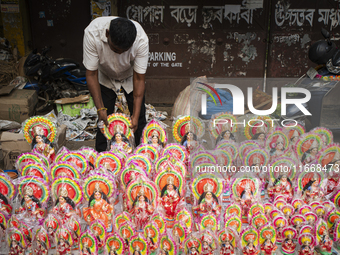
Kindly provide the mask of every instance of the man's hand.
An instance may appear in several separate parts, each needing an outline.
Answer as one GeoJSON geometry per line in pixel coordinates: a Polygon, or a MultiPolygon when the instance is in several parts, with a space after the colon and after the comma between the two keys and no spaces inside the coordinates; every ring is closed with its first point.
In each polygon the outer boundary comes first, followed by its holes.
{"type": "Polygon", "coordinates": [[[138,127],[138,118],[135,118],[133,115],[131,118],[131,123],[130,127],[133,131],[135,133],[138,127]]]}
{"type": "Polygon", "coordinates": [[[98,122],[102,120],[104,122],[105,126],[108,126],[107,113],[107,111],[106,110],[102,110],[98,112],[98,122]]]}

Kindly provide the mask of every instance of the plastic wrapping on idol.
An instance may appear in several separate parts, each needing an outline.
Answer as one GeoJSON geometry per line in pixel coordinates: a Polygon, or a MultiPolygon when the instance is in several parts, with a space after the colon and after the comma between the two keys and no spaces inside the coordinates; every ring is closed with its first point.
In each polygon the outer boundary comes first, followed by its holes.
{"type": "Polygon", "coordinates": [[[70,150],[64,146],[62,146],[57,153],[55,160],[55,163],[58,163],[60,160],[65,154],[70,152],[70,150]]]}
{"type": "Polygon", "coordinates": [[[62,162],[67,162],[75,165],[79,170],[82,175],[85,175],[88,171],[89,167],[89,163],[85,156],[81,153],[78,151],[70,151],[69,153],[65,153],[63,157],[59,160],[62,162]]]}
{"type": "Polygon", "coordinates": [[[29,223],[32,223],[30,222],[25,223],[24,221],[20,221],[19,229],[23,235],[24,238],[27,245],[26,248],[26,252],[30,253],[30,254],[32,253],[32,249],[33,233],[33,225],[29,223]]]}
{"type": "Polygon", "coordinates": [[[201,119],[196,117],[190,116],[178,116],[176,120],[174,121],[173,126],[173,134],[175,141],[176,141],[185,147],[188,153],[190,153],[196,149],[199,145],[199,141],[203,135],[205,131],[205,126],[201,119]]]}
{"type": "Polygon", "coordinates": [[[103,168],[109,174],[116,177],[121,170],[123,166],[122,160],[119,156],[112,152],[109,152],[106,151],[99,153],[96,159],[95,164],[95,169],[103,168]]]}
{"type": "Polygon", "coordinates": [[[161,152],[156,149],[151,145],[142,143],[136,148],[135,153],[138,154],[143,154],[147,156],[152,162],[153,163],[154,163],[159,159],[161,152]]]}
{"type": "Polygon", "coordinates": [[[202,242],[201,240],[198,232],[194,233],[192,233],[188,235],[188,236],[184,242],[183,248],[185,254],[199,255],[202,251],[202,242]]]}
{"type": "Polygon", "coordinates": [[[156,208],[152,216],[151,217],[151,223],[156,225],[157,226],[159,230],[161,235],[166,234],[167,232],[167,222],[163,214],[161,214],[163,213],[158,211],[158,208],[156,208]]]}
{"type": "Polygon", "coordinates": [[[59,255],[67,255],[71,254],[72,247],[73,245],[73,241],[72,234],[69,228],[64,225],[63,225],[59,228],[58,228],[55,234],[56,246],[56,253],[59,255]]]}
{"type": "Polygon", "coordinates": [[[186,182],[184,177],[181,172],[178,171],[174,168],[168,167],[165,171],[161,171],[155,176],[154,180],[157,187],[160,190],[159,205],[168,222],[168,227],[171,227],[171,223],[173,222],[177,212],[183,209],[185,205],[184,196],[185,198],[185,191],[186,182]]]}
{"type": "Polygon", "coordinates": [[[256,148],[249,151],[244,155],[242,167],[245,169],[240,172],[245,172],[250,176],[254,178],[257,178],[261,182],[260,186],[261,196],[264,197],[265,184],[266,184],[268,177],[268,173],[267,175],[268,168],[269,156],[266,150],[260,148],[256,148]]]}
{"type": "Polygon", "coordinates": [[[330,145],[324,146],[317,156],[317,164],[321,166],[325,173],[327,173],[325,177],[327,178],[327,184],[325,190],[324,190],[327,196],[328,195],[338,190],[339,179],[340,175],[340,148],[339,144],[335,143],[331,143],[330,145]]]}
{"type": "MultiPolygon", "coordinates": [[[[166,170],[169,167],[173,169],[175,169],[183,175],[186,179],[190,178],[188,173],[186,164],[183,161],[176,157],[176,154],[169,151],[169,152],[164,155],[163,155],[155,162],[154,167],[154,173],[155,177],[159,172],[166,170]]],[[[182,150],[177,150],[173,147],[172,152],[179,152],[182,150]]]]}
{"type": "Polygon", "coordinates": [[[136,234],[130,238],[129,243],[129,254],[138,255],[148,255],[149,253],[149,249],[146,238],[144,236],[142,233],[138,233],[136,234]]]}
{"type": "Polygon", "coordinates": [[[270,178],[270,184],[267,189],[269,198],[272,202],[276,197],[282,194],[287,202],[291,202],[294,196],[293,183],[295,183],[295,178],[296,172],[295,168],[296,162],[292,159],[288,157],[280,157],[271,162],[271,170],[267,172],[270,178]]]}
{"type": "Polygon", "coordinates": [[[224,193],[228,192],[228,194],[230,194],[230,190],[232,179],[233,176],[237,169],[235,165],[233,164],[233,160],[231,155],[228,151],[219,149],[213,151],[213,155],[214,155],[217,161],[217,166],[220,167],[219,173],[220,172],[224,179],[225,184],[225,188],[224,193]]]}
{"type": "Polygon", "coordinates": [[[138,165],[137,162],[131,161],[129,165],[123,168],[119,175],[120,175],[120,186],[123,192],[122,196],[123,210],[128,211],[130,211],[132,205],[128,202],[128,198],[126,193],[126,189],[130,183],[134,181],[140,177],[141,175],[147,178],[147,174],[145,170],[138,165]]]}
{"type": "Polygon", "coordinates": [[[201,224],[202,220],[205,216],[208,213],[212,214],[215,218],[218,224],[221,219],[221,209],[222,211],[220,196],[223,191],[223,184],[217,174],[204,173],[197,175],[193,180],[192,185],[192,191],[195,198],[196,199],[193,208],[193,212],[196,224],[201,224]]]}
{"type": "Polygon", "coordinates": [[[32,163],[28,164],[24,164],[22,168],[18,170],[21,176],[25,177],[26,176],[34,176],[42,179],[48,184],[50,184],[51,180],[51,176],[49,170],[44,165],[37,163],[32,163]]]}
{"type": "Polygon", "coordinates": [[[237,161],[239,153],[238,147],[239,147],[237,143],[233,142],[222,141],[216,145],[215,150],[223,150],[229,152],[232,158],[234,165],[237,165],[237,161]]]}
{"type": "Polygon", "coordinates": [[[217,251],[219,246],[218,241],[218,239],[215,233],[212,231],[208,229],[205,230],[198,233],[198,237],[201,241],[202,245],[202,250],[201,254],[207,255],[212,254],[213,254],[217,251]]]}
{"type": "Polygon", "coordinates": [[[265,148],[265,138],[266,140],[268,134],[273,130],[276,125],[276,122],[269,116],[263,116],[247,115],[245,119],[245,123],[246,123],[244,130],[244,134],[247,140],[254,140],[258,142],[262,148],[265,148]]]}
{"type": "Polygon", "coordinates": [[[284,255],[288,255],[294,253],[297,245],[294,240],[296,240],[298,235],[298,232],[293,227],[289,226],[284,228],[283,228],[282,232],[283,240],[281,246],[281,251],[284,255]]]}
{"type": "Polygon", "coordinates": [[[270,133],[269,132],[266,138],[265,149],[269,152],[270,158],[270,162],[271,162],[275,159],[284,155],[289,151],[289,140],[283,129],[279,127],[274,128],[270,133]]]}
{"type": "Polygon", "coordinates": [[[6,238],[9,249],[9,250],[8,254],[12,255],[25,254],[27,248],[27,244],[23,233],[17,228],[11,227],[12,228],[8,228],[6,232],[6,238]]]}
{"type": "Polygon", "coordinates": [[[258,231],[269,222],[268,217],[264,215],[262,211],[257,211],[259,212],[253,213],[252,212],[251,217],[249,217],[248,221],[252,227],[258,230],[258,231]]]}
{"type": "Polygon", "coordinates": [[[259,179],[253,177],[243,176],[243,178],[240,172],[241,177],[235,176],[235,179],[232,184],[232,196],[233,200],[241,206],[242,210],[242,218],[243,222],[247,222],[248,217],[251,206],[253,204],[260,200],[260,184],[259,179]]]}
{"type": "Polygon", "coordinates": [[[226,227],[219,231],[217,235],[218,237],[219,247],[219,251],[221,255],[232,255],[236,253],[236,250],[240,241],[239,240],[239,235],[234,229],[229,227],[226,227]]]}
{"type": "Polygon", "coordinates": [[[299,254],[310,255],[314,254],[315,240],[314,236],[310,234],[303,234],[298,237],[298,241],[300,245],[299,254]]]}
{"type": "Polygon", "coordinates": [[[30,164],[38,164],[43,166],[47,169],[49,169],[49,165],[50,165],[48,160],[45,156],[36,154],[37,153],[30,152],[28,153],[23,153],[19,155],[15,164],[15,168],[20,172],[25,165],[30,164]]]}
{"type": "Polygon", "coordinates": [[[129,249],[129,244],[131,239],[136,233],[134,224],[127,221],[128,222],[122,223],[118,231],[119,236],[124,240],[125,245],[125,249],[124,253],[128,253],[129,249]]]}
{"type": "Polygon", "coordinates": [[[157,254],[157,250],[159,249],[160,240],[161,238],[161,234],[159,229],[156,224],[148,223],[150,224],[146,225],[143,232],[144,232],[144,236],[147,242],[149,252],[151,252],[148,254],[157,254]]]}
{"type": "Polygon", "coordinates": [[[51,246],[51,241],[45,228],[41,226],[34,230],[33,249],[33,254],[38,255],[48,255],[48,251],[50,250],[51,246]]]}
{"type": "Polygon", "coordinates": [[[101,131],[108,140],[108,151],[110,150],[117,149],[122,151],[128,154],[132,153],[134,146],[134,138],[131,128],[130,130],[131,122],[130,118],[124,114],[119,113],[115,113],[108,116],[108,124],[107,128],[105,125],[99,127],[101,131]]]}
{"type": "Polygon", "coordinates": [[[184,208],[176,214],[175,221],[182,224],[183,228],[184,228],[186,233],[189,234],[193,231],[193,223],[194,223],[192,214],[191,214],[187,208],[184,208]]]}
{"type": "Polygon", "coordinates": [[[90,229],[92,233],[95,237],[97,242],[98,249],[98,253],[101,254],[104,252],[105,246],[105,242],[107,235],[106,227],[105,226],[102,222],[101,220],[96,220],[91,222],[90,229]]]}
{"type": "Polygon", "coordinates": [[[288,156],[293,156],[295,155],[294,150],[296,142],[299,140],[300,136],[302,136],[305,132],[305,127],[300,124],[293,123],[289,123],[285,125],[284,130],[285,130],[289,140],[290,144],[290,151],[288,154],[288,156]]]}
{"type": "Polygon", "coordinates": [[[114,213],[114,208],[109,200],[116,192],[116,187],[114,179],[108,175],[95,173],[88,176],[84,181],[83,190],[84,190],[85,204],[87,205],[82,208],[83,217],[89,226],[92,222],[96,220],[101,220],[105,226],[108,232],[112,232],[112,220],[114,213]]]}
{"type": "Polygon", "coordinates": [[[158,205],[158,201],[159,193],[157,188],[154,182],[145,179],[140,175],[139,178],[129,184],[126,190],[127,197],[131,208],[129,212],[131,215],[132,221],[135,226],[137,230],[142,230],[150,220],[153,214],[155,209],[158,205]]]}
{"type": "Polygon", "coordinates": [[[136,164],[140,167],[146,172],[148,177],[151,179],[153,175],[153,165],[151,160],[146,155],[142,154],[133,154],[126,159],[125,164],[124,166],[126,167],[130,165],[131,163],[136,164]]]}
{"type": "Polygon", "coordinates": [[[50,172],[51,176],[51,181],[53,182],[56,178],[63,177],[68,177],[76,179],[81,179],[82,177],[81,169],[78,166],[71,162],[66,162],[61,161],[57,162],[52,165],[51,166],[50,172]]]}
{"type": "Polygon", "coordinates": [[[309,132],[310,133],[306,133],[299,138],[295,145],[294,151],[296,155],[303,165],[309,164],[313,162],[316,158],[318,153],[322,148],[322,141],[319,135],[309,132]]]}
{"type": "Polygon", "coordinates": [[[335,243],[338,249],[340,245],[340,220],[339,220],[334,224],[333,231],[333,240],[335,243]]]}
{"type": "Polygon", "coordinates": [[[313,129],[308,133],[314,133],[320,136],[322,141],[322,147],[325,147],[333,143],[333,135],[332,131],[326,128],[322,127],[317,127],[313,129]]]}
{"type": "Polygon", "coordinates": [[[17,214],[23,214],[25,218],[29,218],[34,221],[41,223],[44,219],[47,203],[48,198],[49,200],[50,191],[47,183],[43,179],[33,176],[28,176],[24,177],[21,177],[15,180],[14,183],[17,184],[20,202],[20,207],[16,211],[17,214]]]}
{"type": "Polygon", "coordinates": [[[237,140],[237,136],[238,128],[237,121],[236,117],[229,113],[226,112],[224,113],[213,114],[209,122],[209,128],[210,134],[213,139],[215,145],[223,141],[228,142],[236,142],[237,140]]]}
{"type": "Polygon", "coordinates": [[[51,187],[51,192],[53,197],[54,205],[52,211],[55,215],[59,216],[63,225],[74,215],[79,215],[80,213],[78,206],[79,206],[83,198],[82,186],[80,182],[74,178],[64,177],[59,177],[53,180],[51,187]]]}
{"type": "MultiPolygon", "coordinates": [[[[0,213],[4,216],[1,218],[4,218],[8,219],[12,213],[13,209],[12,204],[12,200],[14,197],[16,193],[15,187],[13,184],[11,179],[5,174],[0,173],[0,213]]],[[[5,226],[5,221],[3,223],[5,226]]]]}
{"type": "Polygon", "coordinates": [[[115,233],[113,234],[109,234],[106,239],[105,243],[106,253],[104,254],[111,255],[117,255],[124,254],[124,253],[127,248],[126,249],[126,244],[124,240],[119,234],[115,233]]]}
{"type": "Polygon", "coordinates": [[[37,117],[32,117],[26,120],[22,125],[24,136],[27,142],[31,144],[33,152],[43,155],[47,157],[50,163],[54,161],[56,153],[54,142],[57,144],[56,137],[57,137],[56,128],[52,121],[47,118],[39,116],[35,116],[37,117]]]}
{"type": "Polygon", "coordinates": [[[265,225],[258,230],[259,234],[259,245],[262,253],[266,255],[270,255],[277,250],[276,239],[276,231],[274,227],[269,223],[265,225]]]}
{"type": "Polygon", "coordinates": [[[153,119],[144,127],[142,136],[140,142],[143,144],[149,144],[159,152],[163,151],[162,150],[166,144],[167,140],[168,140],[166,130],[166,126],[161,122],[155,119],[153,119]]]}
{"type": "Polygon", "coordinates": [[[95,149],[88,147],[82,146],[79,150],[85,157],[88,160],[89,164],[89,171],[94,169],[95,168],[95,164],[98,153],[95,149]]]}
{"type": "Polygon", "coordinates": [[[305,165],[305,171],[301,172],[297,178],[297,185],[298,191],[301,195],[303,200],[307,203],[310,203],[314,201],[320,201],[323,199],[324,193],[322,188],[321,187],[321,183],[322,185],[324,179],[324,175],[323,171],[317,172],[308,171],[308,169],[305,165]]]}

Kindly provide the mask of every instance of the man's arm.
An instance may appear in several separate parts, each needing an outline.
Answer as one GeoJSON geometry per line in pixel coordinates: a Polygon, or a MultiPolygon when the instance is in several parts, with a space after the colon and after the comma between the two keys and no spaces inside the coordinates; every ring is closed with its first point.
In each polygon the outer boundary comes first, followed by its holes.
{"type": "Polygon", "coordinates": [[[137,130],[138,126],[138,120],[140,115],[141,107],[145,91],[145,74],[140,74],[134,71],[133,76],[133,96],[134,100],[133,105],[133,114],[131,117],[131,126],[130,126],[134,133],[137,130]]]}
{"type": "Polygon", "coordinates": [[[98,79],[98,70],[93,71],[87,70],[86,71],[86,79],[88,88],[91,94],[97,109],[103,109],[99,111],[98,112],[98,121],[103,120],[106,126],[108,125],[107,118],[107,112],[104,108],[104,106],[101,94],[100,85],[98,79]]]}

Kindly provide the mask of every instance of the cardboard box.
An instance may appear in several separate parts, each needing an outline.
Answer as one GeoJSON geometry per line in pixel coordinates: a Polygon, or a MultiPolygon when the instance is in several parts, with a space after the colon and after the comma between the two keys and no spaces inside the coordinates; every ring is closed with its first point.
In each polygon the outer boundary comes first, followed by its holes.
{"type": "Polygon", "coordinates": [[[33,90],[18,89],[13,91],[10,95],[2,96],[0,98],[0,119],[7,120],[12,120],[21,123],[30,117],[34,114],[35,107],[38,101],[38,97],[36,92],[37,91],[33,90]]]}
{"type": "MultiPolygon", "coordinates": [[[[3,153],[4,163],[4,169],[15,169],[15,163],[19,155],[23,153],[31,151],[31,146],[25,139],[23,134],[19,134],[8,132],[3,132],[1,136],[1,144],[3,153]]],[[[66,127],[67,126],[63,125],[57,129],[57,138],[55,141],[56,148],[55,149],[57,153],[58,149],[65,145],[66,141],[66,127]]]]}
{"type": "Polygon", "coordinates": [[[80,115],[80,110],[85,108],[90,109],[94,107],[95,107],[94,101],[93,100],[91,96],[88,103],[77,103],[77,102],[69,104],[60,104],[56,103],[58,113],[61,109],[64,115],[65,114],[70,116],[75,117],[80,115]]]}
{"type": "Polygon", "coordinates": [[[15,169],[15,163],[19,155],[26,152],[30,152],[31,148],[30,144],[26,141],[23,134],[17,134],[9,132],[3,132],[1,136],[1,142],[3,154],[4,162],[4,169],[15,169]]]}

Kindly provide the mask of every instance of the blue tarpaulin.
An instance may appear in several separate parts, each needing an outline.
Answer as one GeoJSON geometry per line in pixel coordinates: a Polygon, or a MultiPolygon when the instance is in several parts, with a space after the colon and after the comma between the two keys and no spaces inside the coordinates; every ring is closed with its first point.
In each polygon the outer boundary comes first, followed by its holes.
{"type": "Polygon", "coordinates": [[[208,95],[207,96],[207,114],[205,115],[199,114],[201,119],[210,119],[213,114],[224,112],[228,112],[232,113],[233,109],[233,98],[230,92],[226,90],[218,89],[216,89],[216,90],[220,97],[222,102],[222,107],[217,97],[213,92],[212,94],[217,104],[215,106],[215,104],[212,98],[208,95]]]}

